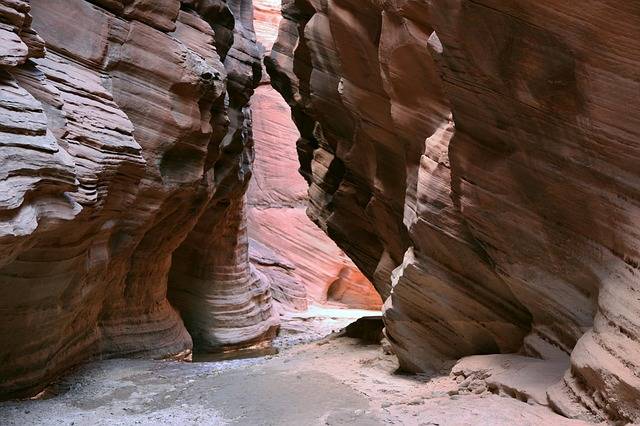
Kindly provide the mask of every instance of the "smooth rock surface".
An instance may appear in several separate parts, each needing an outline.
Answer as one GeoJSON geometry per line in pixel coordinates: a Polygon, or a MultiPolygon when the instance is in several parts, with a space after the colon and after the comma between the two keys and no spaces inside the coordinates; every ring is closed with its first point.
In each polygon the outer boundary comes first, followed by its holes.
{"type": "Polygon", "coordinates": [[[0,343],[0,398],[31,395],[68,368],[90,358],[116,356],[143,357],[185,357],[195,345],[213,351],[256,344],[272,337],[277,326],[267,282],[262,282],[249,263],[244,194],[251,174],[252,144],[248,100],[260,78],[260,65],[253,31],[251,1],[218,2],[164,1],[0,0],[0,343]]]}
{"type": "MultiPolygon", "coordinates": [[[[284,306],[300,309],[303,304],[288,299],[299,299],[301,286],[305,289],[310,302],[336,304],[351,308],[380,309],[382,300],[369,281],[357,268],[345,253],[307,217],[308,185],[298,171],[300,165],[297,154],[296,142],[300,134],[292,120],[289,106],[270,85],[266,72],[261,85],[256,90],[252,100],[254,142],[255,146],[254,177],[250,184],[248,195],[249,234],[260,246],[267,247],[292,268],[278,268],[272,262],[270,267],[259,263],[255,266],[271,279],[272,285],[282,287],[275,293],[277,301],[282,301],[284,306]],[[291,296],[285,295],[287,289],[291,289],[291,296]]],[[[277,37],[278,24],[281,20],[279,0],[254,0],[255,24],[258,41],[267,55],[277,37]]]]}
{"type": "Polygon", "coordinates": [[[386,333],[405,370],[425,371],[442,366],[442,361],[477,354],[517,352],[550,360],[571,356],[571,365],[562,380],[547,389],[549,404],[567,416],[596,421],[640,422],[640,317],[639,313],[640,201],[640,109],[637,102],[640,10],[629,1],[595,2],[448,0],[433,2],[394,0],[384,2],[285,0],[279,37],[266,64],[274,84],[289,104],[301,135],[298,145],[303,173],[310,184],[310,216],[345,250],[385,298],[386,333]]]}
{"type": "Polygon", "coordinates": [[[493,393],[510,395],[515,398],[531,404],[548,405],[547,389],[559,382],[562,378],[569,365],[568,356],[564,359],[546,360],[509,354],[499,354],[497,355],[480,355],[462,358],[453,368],[452,372],[453,376],[464,378],[460,385],[461,390],[475,392],[479,385],[483,385],[493,393]]]}
{"type": "Polygon", "coordinates": [[[274,85],[288,101],[301,134],[298,144],[303,172],[310,183],[310,215],[350,256],[386,299],[385,315],[386,331],[404,368],[413,372],[439,367],[442,361],[476,353],[511,352],[518,349],[528,328],[529,315],[495,271],[484,250],[474,238],[451,198],[448,146],[453,130],[450,107],[442,88],[437,67],[424,42],[432,31],[428,23],[415,19],[428,15],[426,5],[394,9],[391,1],[384,9],[371,5],[361,7],[355,2],[313,4],[306,2],[286,2],[278,40],[267,63],[274,85]]]}

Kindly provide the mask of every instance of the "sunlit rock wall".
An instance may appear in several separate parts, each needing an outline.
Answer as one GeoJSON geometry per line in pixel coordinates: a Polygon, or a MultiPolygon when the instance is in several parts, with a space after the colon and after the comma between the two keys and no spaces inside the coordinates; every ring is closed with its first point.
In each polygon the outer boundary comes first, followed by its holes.
{"type": "Polygon", "coordinates": [[[548,389],[550,405],[565,415],[593,420],[640,421],[640,301],[639,295],[640,219],[640,110],[638,106],[640,46],[640,10],[631,2],[483,1],[449,0],[434,2],[395,0],[385,2],[286,0],[278,40],[267,63],[273,84],[288,102],[301,136],[298,142],[303,172],[311,185],[311,216],[349,255],[385,297],[385,330],[405,370],[424,370],[439,366],[441,361],[471,354],[520,351],[541,358],[571,357],[571,366],[562,382],[548,389]]]}
{"type": "MultiPolygon", "coordinates": [[[[337,245],[321,231],[306,215],[308,185],[298,172],[299,166],[296,145],[299,133],[291,118],[290,107],[272,87],[265,72],[262,83],[256,90],[252,99],[253,127],[255,147],[254,178],[251,183],[248,194],[249,214],[249,231],[253,244],[252,257],[257,267],[270,281],[274,290],[274,296],[286,306],[302,309],[306,307],[306,300],[359,308],[379,309],[382,301],[368,280],[337,245]]],[[[268,55],[276,38],[281,17],[280,10],[280,0],[254,0],[254,20],[258,42],[268,55]]]]}
{"type": "Polygon", "coordinates": [[[270,338],[276,326],[268,287],[249,265],[244,196],[251,173],[252,144],[248,101],[261,76],[253,29],[251,0],[209,1],[30,0],[0,0],[0,344],[0,397],[28,395],[72,365],[91,358],[109,356],[186,356],[192,349],[217,350],[253,344],[270,338]]]}

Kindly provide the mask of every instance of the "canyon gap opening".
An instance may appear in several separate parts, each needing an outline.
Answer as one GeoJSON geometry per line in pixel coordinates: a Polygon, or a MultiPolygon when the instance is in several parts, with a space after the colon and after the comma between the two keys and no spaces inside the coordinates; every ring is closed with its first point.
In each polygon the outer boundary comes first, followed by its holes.
{"type": "MultiPolygon", "coordinates": [[[[284,327],[299,314],[305,316],[307,322],[314,316],[326,316],[327,326],[316,325],[327,330],[344,324],[350,318],[381,315],[382,299],[373,286],[341,249],[317,226],[307,216],[309,186],[298,170],[300,166],[296,144],[300,135],[291,117],[291,111],[285,100],[271,85],[269,76],[263,66],[262,78],[251,99],[254,149],[253,174],[247,194],[247,207],[250,259],[259,274],[270,284],[276,308],[280,312],[284,327]]],[[[261,56],[267,57],[276,39],[281,18],[279,0],[255,0],[254,5],[254,26],[261,56]]]]}

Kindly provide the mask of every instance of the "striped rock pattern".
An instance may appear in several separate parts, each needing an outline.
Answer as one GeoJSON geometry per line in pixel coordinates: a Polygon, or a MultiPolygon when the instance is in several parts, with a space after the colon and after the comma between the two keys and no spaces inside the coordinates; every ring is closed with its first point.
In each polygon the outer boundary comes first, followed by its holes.
{"type": "MultiPolygon", "coordinates": [[[[380,309],[382,301],[370,282],[355,266],[342,250],[307,217],[308,185],[298,172],[299,164],[295,146],[300,133],[292,121],[289,107],[279,94],[271,87],[268,75],[264,73],[261,85],[256,88],[252,101],[255,151],[254,176],[248,191],[249,232],[251,237],[257,243],[253,245],[257,268],[268,277],[274,289],[279,288],[274,294],[288,306],[299,309],[305,306],[301,298],[305,292],[310,302],[369,309],[380,309]]],[[[258,42],[268,54],[277,36],[280,18],[280,0],[254,0],[255,15],[254,20],[258,42]]]]}
{"type": "Polygon", "coordinates": [[[640,421],[640,225],[640,109],[639,105],[640,9],[630,1],[605,2],[462,0],[422,1],[286,0],[279,36],[267,64],[273,83],[290,105],[302,138],[298,141],[303,171],[310,184],[312,218],[350,255],[384,296],[386,331],[404,369],[420,371],[439,366],[441,361],[469,355],[519,351],[533,357],[571,360],[564,379],[546,390],[550,406],[568,416],[591,420],[640,421]]]}
{"type": "Polygon", "coordinates": [[[249,99],[260,78],[260,66],[252,24],[252,1],[104,0],[0,0],[0,343],[0,397],[31,395],[64,370],[86,359],[109,356],[185,356],[193,349],[219,351],[268,341],[277,326],[268,286],[249,264],[244,195],[251,174],[252,144],[249,99]]]}

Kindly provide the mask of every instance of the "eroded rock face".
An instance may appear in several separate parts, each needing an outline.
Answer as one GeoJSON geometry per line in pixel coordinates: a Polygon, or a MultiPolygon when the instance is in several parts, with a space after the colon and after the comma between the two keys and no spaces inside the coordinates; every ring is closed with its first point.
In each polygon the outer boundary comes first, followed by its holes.
{"type": "Polygon", "coordinates": [[[640,110],[635,101],[638,91],[639,9],[622,0],[607,3],[449,0],[434,2],[395,0],[384,2],[287,0],[284,5],[279,37],[267,64],[274,85],[288,102],[301,135],[298,146],[303,173],[311,186],[311,217],[343,248],[385,297],[385,330],[405,370],[424,370],[439,365],[439,361],[468,355],[520,351],[531,356],[557,360],[571,356],[571,366],[563,380],[547,389],[550,405],[567,416],[640,422],[640,399],[639,230],[640,110]]]}
{"type": "MultiPolygon", "coordinates": [[[[310,182],[311,214],[314,220],[347,251],[387,300],[386,327],[404,368],[417,371],[437,365],[439,361],[477,352],[516,351],[528,327],[528,315],[493,269],[487,255],[473,237],[450,197],[448,145],[453,131],[449,104],[442,89],[436,66],[425,44],[432,30],[428,23],[407,19],[403,10],[383,11],[372,6],[363,8],[353,2],[337,4],[330,2],[323,8],[302,2],[289,2],[284,11],[285,19],[268,65],[275,85],[289,101],[302,136],[298,143],[303,172],[310,182]]],[[[427,14],[423,7],[412,16],[427,14]]]]}
{"type": "Polygon", "coordinates": [[[220,350],[262,342],[274,333],[276,324],[269,290],[249,264],[244,195],[251,172],[252,144],[248,100],[259,80],[260,68],[253,30],[251,1],[164,1],[0,0],[0,343],[0,397],[27,395],[70,366],[96,356],[184,356],[193,349],[220,350]]]}
{"type": "MultiPolygon", "coordinates": [[[[248,194],[249,214],[249,234],[254,241],[252,255],[257,267],[271,283],[275,298],[288,308],[301,309],[306,307],[305,298],[312,302],[336,304],[353,308],[380,309],[382,300],[369,281],[356,267],[340,248],[309,220],[306,214],[308,199],[308,185],[298,172],[299,162],[296,153],[296,142],[300,134],[291,119],[290,107],[272,87],[265,72],[262,83],[256,90],[252,102],[255,148],[254,177],[250,185],[248,194]]],[[[267,55],[276,39],[280,18],[280,0],[254,0],[257,39],[267,55]]]]}

